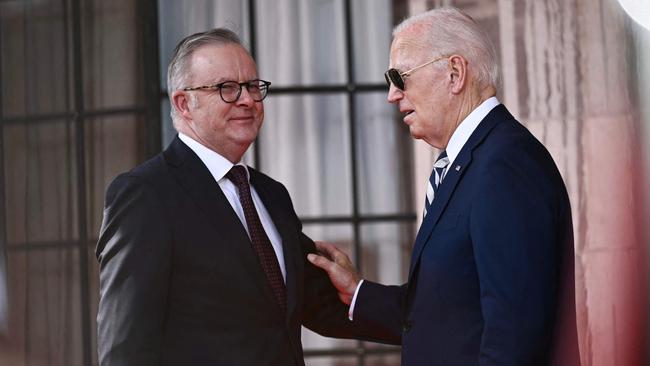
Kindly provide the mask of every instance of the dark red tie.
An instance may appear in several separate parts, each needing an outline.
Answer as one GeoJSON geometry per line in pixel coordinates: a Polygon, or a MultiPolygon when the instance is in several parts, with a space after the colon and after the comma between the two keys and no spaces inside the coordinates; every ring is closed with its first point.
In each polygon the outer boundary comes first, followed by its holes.
{"type": "Polygon", "coordinates": [[[247,175],[246,168],[240,165],[235,165],[225,176],[234,183],[239,192],[239,197],[245,216],[252,244],[253,250],[256,254],[269,283],[273,293],[281,309],[283,314],[286,314],[286,288],[277,258],[276,254],[268,237],[264,230],[253,202],[247,175]]]}

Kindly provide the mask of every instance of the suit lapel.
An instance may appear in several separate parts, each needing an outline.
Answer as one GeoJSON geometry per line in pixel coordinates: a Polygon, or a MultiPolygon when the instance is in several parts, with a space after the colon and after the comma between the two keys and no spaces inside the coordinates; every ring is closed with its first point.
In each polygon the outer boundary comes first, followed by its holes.
{"type": "Polygon", "coordinates": [[[512,117],[503,105],[498,105],[482,120],[463,147],[447,172],[445,177],[438,190],[432,204],[419,229],[414,245],[409,272],[409,283],[414,274],[420,259],[423,249],[429,242],[429,238],[434,228],[439,220],[454,192],[456,187],[471,164],[473,151],[486,137],[495,125],[501,121],[512,117]]]}
{"type": "Polygon", "coordinates": [[[445,208],[464,172],[468,167],[471,162],[471,155],[467,149],[463,148],[460,153],[456,158],[452,166],[450,166],[443,181],[440,185],[431,206],[420,227],[414,245],[409,273],[409,279],[411,278],[414,269],[419,260],[421,253],[441,215],[445,208]],[[458,169],[455,167],[461,167],[458,169]]]}
{"type": "Polygon", "coordinates": [[[295,249],[296,245],[299,245],[294,225],[292,225],[292,221],[282,209],[288,203],[284,202],[278,202],[278,196],[271,191],[269,186],[261,183],[260,173],[253,169],[249,168],[251,178],[251,182],[264,204],[282,240],[283,253],[285,265],[287,298],[287,321],[297,306],[297,270],[299,267],[296,261],[300,259],[295,257],[294,253],[302,253],[300,249],[295,249]]]}
{"type": "Polygon", "coordinates": [[[207,217],[212,226],[203,234],[210,237],[227,239],[228,244],[227,255],[231,256],[242,263],[243,271],[249,275],[264,296],[268,297],[269,302],[276,303],[266,277],[252,248],[252,244],[244,227],[217,183],[207,168],[196,154],[180,140],[177,136],[163,154],[171,173],[191,199],[207,217]]]}

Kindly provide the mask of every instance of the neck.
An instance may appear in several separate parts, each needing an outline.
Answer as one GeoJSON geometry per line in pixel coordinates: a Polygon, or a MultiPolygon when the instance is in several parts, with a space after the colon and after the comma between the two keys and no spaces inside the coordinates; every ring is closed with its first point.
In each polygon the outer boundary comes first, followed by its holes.
{"type": "Polygon", "coordinates": [[[196,134],[194,132],[192,129],[185,128],[181,128],[177,131],[186,135],[199,143],[209,149],[217,153],[225,158],[231,162],[231,163],[236,164],[240,162],[249,145],[243,146],[236,145],[226,146],[216,146],[207,141],[196,134]]]}
{"type": "Polygon", "coordinates": [[[479,90],[477,89],[468,91],[468,93],[463,97],[458,113],[456,121],[456,127],[474,110],[486,100],[496,95],[496,91],[494,87],[489,86],[479,90]]]}
{"type": "Polygon", "coordinates": [[[451,124],[451,128],[448,132],[445,140],[440,148],[445,149],[453,133],[465,118],[481,104],[487,99],[496,95],[496,91],[494,87],[489,86],[480,90],[476,88],[469,90],[461,97],[460,102],[455,111],[455,115],[450,116],[456,123],[451,124]]]}

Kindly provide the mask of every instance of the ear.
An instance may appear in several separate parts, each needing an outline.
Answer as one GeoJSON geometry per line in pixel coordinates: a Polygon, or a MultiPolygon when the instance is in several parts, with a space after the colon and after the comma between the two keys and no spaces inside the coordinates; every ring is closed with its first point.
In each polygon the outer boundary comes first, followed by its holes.
{"type": "Polygon", "coordinates": [[[171,100],[176,111],[181,116],[186,120],[191,120],[192,114],[190,107],[190,97],[188,93],[182,90],[178,90],[173,92],[171,100]]]}
{"type": "Polygon", "coordinates": [[[457,94],[461,92],[465,87],[468,81],[468,63],[466,59],[459,55],[453,55],[449,57],[448,65],[450,78],[449,82],[451,87],[451,91],[453,94],[457,94]]]}

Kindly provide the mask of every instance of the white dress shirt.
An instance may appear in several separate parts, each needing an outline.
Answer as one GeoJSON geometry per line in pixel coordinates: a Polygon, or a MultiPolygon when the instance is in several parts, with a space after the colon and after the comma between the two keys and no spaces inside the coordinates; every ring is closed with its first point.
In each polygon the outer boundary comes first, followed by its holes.
{"type": "MultiPolygon", "coordinates": [[[[239,193],[235,185],[228,179],[225,176],[235,164],[232,164],[229,160],[212,150],[206,147],[183,133],[179,133],[179,139],[189,147],[200,159],[208,169],[237,215],[249,236],[250,235],[242,206],[239,197],[239,193]]],[[[271,243],[276,255],[285,283],[286,283],[286,272],[283,253],[282,240],[269,214],[254,187],[251,184],[251,196],[263,227],[271,243]]],[[[247,168],[246,173],[250,182],[250,175],[247,168]]],[[[246,166],[239,161],[236,165],[246,166]]]]}
{"type": "Polygon", "coordinates": [[[449,169],[465,144],[474,131],[491,110],[500,104],[500,103],[496,97],[490,97],[473,110],[460,124],[453,133],[449,141],[445,150],[450,162],[445,169],[449,169]]]}
{"type": "MultiPolygon", "coordinates": [[[[491,110],[500,104],[500,103],[496,97],[490,97],[483,102],[476,108],[461,122],[452,135],[445,150],[450,162],[441,176],[445,176],[447,171],[451,166],[465,144],[474,131],[491,110]]],[[[358,293],[363,282],[363,278],[359,283],[356,289],[352,300],[350,306],[348,314],[350,320],[353,321],[353,313],[358,293]]]]}

